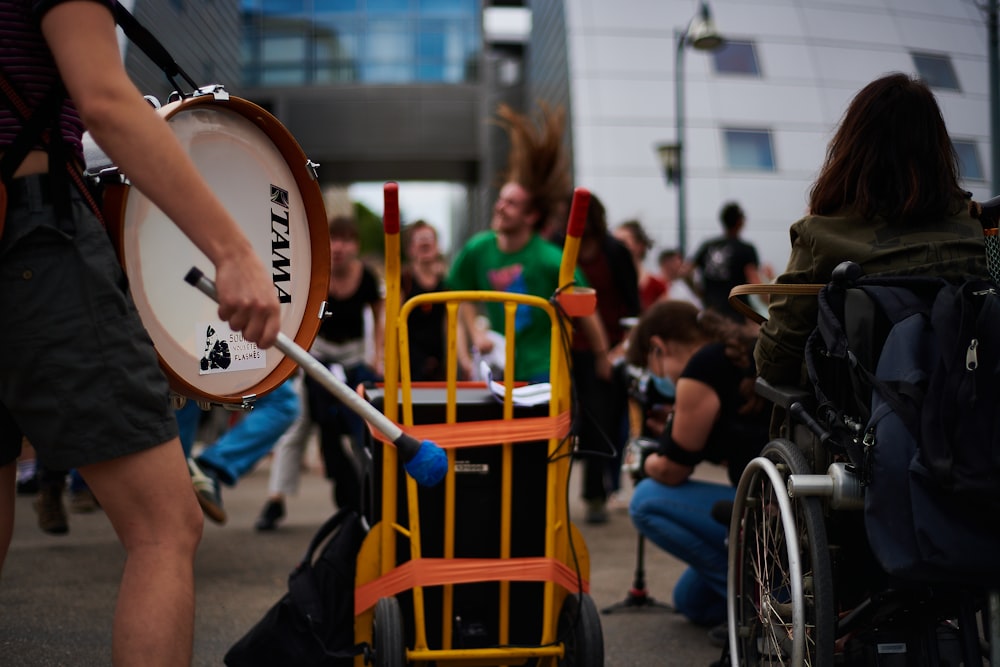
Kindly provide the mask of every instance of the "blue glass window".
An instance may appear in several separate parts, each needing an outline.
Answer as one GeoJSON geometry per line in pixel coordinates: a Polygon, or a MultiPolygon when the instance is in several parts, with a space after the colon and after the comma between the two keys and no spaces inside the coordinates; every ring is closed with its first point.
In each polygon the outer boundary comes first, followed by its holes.
{"type": "Polygon", "coordinates": [[[775,171],[771,134],[769,130],[735,129],[724,129],[724,138],[727,166],[734,170],[757,171],[775,171]]]}
{"type": "Polygon", "coordinates": [[[379,12],[379,13],[388,12],[397,13],[404,12],[410,9],[410,0],[367,0],[366,5],[367,10],[372,13],[379,12]]]}
{"type": "Polygon", "coordinates": [[[944,55],[912,52],[911,56],[918,74],[931,88],[956,91],[961,91],[955,70],[949,57],[944,55]]]}
{"type": "Polygon", "coordinates": [[[357,11],[361,0],[314,0],[314,8],[317,13],[330,12],[352,12],[357,11]]]}
{"type": "Polygon", "coordinates": [[[754,43],[749,41],[735,41],[727,40],[720,49],[712,52],[715,69],[718,73],[737,74],[744,74],[756,76],[760,75],[754,43]]]}
{"type": "Polygon", "coordinates": [[[424,82],[461,83],[475,79],[481,44],[481,12],[479,0],[241,0],[244,13],[244,85],[277,85],[343,82],[395,83],[424,82]]]}
{"type": "Polygon", "coordinates": [[[958,157],[960,177],[963,180],[981,181],[985,179],[981,161],[980,162],[977,142],[969,140],[953,140],[953,144],[958,157]]]}

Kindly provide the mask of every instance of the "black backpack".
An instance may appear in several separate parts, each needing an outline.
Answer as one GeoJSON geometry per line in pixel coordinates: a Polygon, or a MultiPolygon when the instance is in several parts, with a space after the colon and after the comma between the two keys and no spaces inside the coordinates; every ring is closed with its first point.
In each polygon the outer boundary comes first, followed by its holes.
{"type": "Polygon", "coordinates": [[[349,667],[353,664],[353,657],[367,651],[367,645],[354,643],[354,598],[356,558],[367,532],[367,525],[354,510],[341,509],[320,528],[312,539],[303,559],[289,576],[288,591],[245,636],[232,646],[223,659],[228,667],[312,667],[316,666],[349,667]]]}
{"type": "Polygon", "coordinates": [[[820,291],[818,325],[807,343],[806,363],[817,395],[820,418],[831,426],[865,486],[865,527],[875,557],[887,573],[921,581],[977,584],[1000,581],[1000,297],[990,281],[972,279],[957,285],[936,277],[896,277],[862,276],[859,266],[847,262],[834,271],[834,279],[820,291]]]}

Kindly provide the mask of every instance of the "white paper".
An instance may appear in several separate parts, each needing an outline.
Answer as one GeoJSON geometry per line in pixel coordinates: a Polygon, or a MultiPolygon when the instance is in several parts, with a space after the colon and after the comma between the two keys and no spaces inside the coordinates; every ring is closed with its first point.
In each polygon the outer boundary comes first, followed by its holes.
{"type": "MultiPolygon", "coordinates": [[[[517,406],[533,406],[547,404],[551,396],[551,383],[536,383],[513,388],[513,404],[517,406]]],[[[492,394],[500,401],[504,400],[506,389],[502,383],[494,381],[489,364],[482,362],[480,368],[481,374],[485,377],[492,394]]]]}

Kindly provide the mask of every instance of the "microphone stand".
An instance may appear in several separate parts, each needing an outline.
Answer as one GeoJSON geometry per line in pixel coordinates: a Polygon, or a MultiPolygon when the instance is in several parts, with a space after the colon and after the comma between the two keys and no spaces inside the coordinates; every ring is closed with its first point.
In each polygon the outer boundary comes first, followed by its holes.
{"type": "MultiPolygon", "coordinates": [[[[645,536],[637,530],[636,560],[633,581],[624,599],[601,610],[603,614],[610,614],[618,611],[647,609],[653,611],[674,611],[670,605],[658,601],[649,595],[646,587],[644,561],[645,536]]],[[[647,370],[629,367],[628,371],[632,378],[629,400],[629,425],[630,437],[638,437],[642,435],[645,418],[645,400],[646,390],[649,379],[647,370]]]]}

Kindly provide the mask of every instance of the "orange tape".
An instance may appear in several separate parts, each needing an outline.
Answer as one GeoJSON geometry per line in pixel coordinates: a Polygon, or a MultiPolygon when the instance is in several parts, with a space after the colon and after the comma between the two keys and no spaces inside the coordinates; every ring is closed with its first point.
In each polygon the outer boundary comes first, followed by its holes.
{"type": "Polygon", "coordinates": [[[461,559],[423,558],[409,561],[395,568],[379,578],[356,587],[354,594],[354,612],[356,616],[373,607],[380,598],[394,596],[399,593],[416,587],[496,581],[518,581],[553,582],[572,592],[589,592],[589,581],[578,578],[577,573],[562,562],[544,557],[493,559],[461,559]]]}
{"type": "MultiPolygon", "coordinates": [[[[570,432],[570,415],[568,411],[553,417],[528,417],[506,420],[492,420],[461,422],[450,424],[427,424],[408,426],[399,425],[406,433],[419,440],[430,440],[442,448],[451,448],[495,445],[499,443],[531,442],[553,438],[562,439],[570,432]]],[[[389,442],[387,438],[368,425],[373,437],[383,442],[389,442]]]]}

